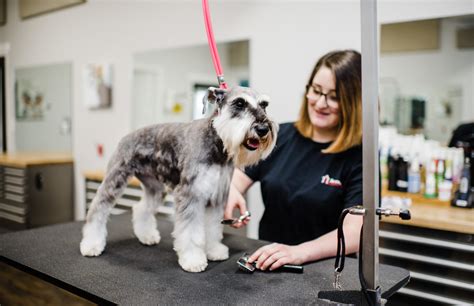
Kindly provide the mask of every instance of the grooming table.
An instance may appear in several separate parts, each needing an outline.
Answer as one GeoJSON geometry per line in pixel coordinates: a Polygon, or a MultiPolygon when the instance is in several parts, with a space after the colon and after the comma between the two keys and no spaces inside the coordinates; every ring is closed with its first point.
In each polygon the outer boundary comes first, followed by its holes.
{"type": "MultiPolygon", "coordinates": [[[[289,304],[333,304],[328,301],[317,299],[318,291],[332,290],[334,258],[304,265],[304,274],[299,274],[257,271],[251,275],[238,270],[236,260],[245,252],[250,252],[267,243],[234,235],[225,235],[224,243],[230,248],[230,259],[222,262],[210,262],[206,271],[201,273],[188,273],[182,270],[178,264],[176,255],[172,247],[171,233],[173,225],[169,218],[158,216],[158,225],[162,238],[160,244],[153,246],[144,246],[134,237],[131,222],[131,214],[112,216],[108,224],[109,233],[106,248],[102,256],[91,258],[83,257],[78,250],[83,222],[68,223],[0,235],[0,260],[8,264],[39,277],[53,284],[99,304],[115,303],[122,304],[208,304],[289,304]]],[[[409,274],[408,270],[386,265],[380,265],[380,285],[385,299],[409,282],[409,274]]],[[[343,290],[360,290],[357,269],[357,259],[347,257],[342,279],[343,290]]]]}

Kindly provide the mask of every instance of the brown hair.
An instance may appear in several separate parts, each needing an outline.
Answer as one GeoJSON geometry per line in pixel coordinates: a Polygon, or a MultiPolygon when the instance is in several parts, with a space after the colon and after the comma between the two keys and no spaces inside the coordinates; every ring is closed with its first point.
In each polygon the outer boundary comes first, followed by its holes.
{"type": "MultiPolygon", "coordinates": [[[[336,89],[336,93],[339,98],[340,114],[340,118],[337,137],[329,147],[321,152],[326,153],[337,153],[342,152],[350,148],[361,144],[362,140],[362,127],[361,114],[362,110],[361,95],[361,56],[359,52],[353,50],[331,51],[319,59],[310,76],[308,84],[311,84],[315,75],[321,67],[327,67],[332,71],[335,77],[336,89]]],[[[307,106],[308,101],[305,93],[301,106],[300,113],[298,119],[295,123],[297,130],[305,137],[312,138],[313,132],[313,127],[309,117],[307,106]]]]}

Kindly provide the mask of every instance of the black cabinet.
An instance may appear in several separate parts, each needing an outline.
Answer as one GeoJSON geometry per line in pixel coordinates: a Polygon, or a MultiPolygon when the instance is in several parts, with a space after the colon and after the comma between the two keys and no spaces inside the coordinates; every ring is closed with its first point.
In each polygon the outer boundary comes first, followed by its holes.
{"type": "MultiPolygon", "coordinates": [[[[405,305],[409,304],[430,305],[470,305],[474,300],[474,243],[472,234],[460,233],[382,222],[380,225],[379,238],[380,236],[379,247],[380,262],[404,268],[410,271],[411,278],[409,284],[394,295],[389,302],[390,305],[405,305]]],[[[465,210],[467,214],[473,211],[465,210]]]]}
{"type": "Polygon", "coordinates": [[[29,165],[23,168],[12,166],[0,165],[0,226],[15,229],[30,228],[63,222],[72,221],[74,216],[73,203],[73,163],[59,163],[61,164],[29,165]]]}

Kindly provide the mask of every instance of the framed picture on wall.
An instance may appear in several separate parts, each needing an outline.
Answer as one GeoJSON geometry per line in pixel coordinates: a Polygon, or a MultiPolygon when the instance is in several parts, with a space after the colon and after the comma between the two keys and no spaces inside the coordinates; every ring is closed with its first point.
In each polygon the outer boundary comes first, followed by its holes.
{"type": "Polygon", "coordinates": [[[19,0],[19,13],[21,18],[23,19],[32,17],[61,9],[76,5],[81,4],[86,2],[86,0],[19,0]]]}
{"type": "Polygon", "coordinates": [[[104,64],[89,64],[84,68],[83,75],[83,93],[85,106],[89,109],[104,109],[112,107],[112,65],[103,63],[104,64]]]}
{"type": "Polygon", "coordinates": [[[15,101],[16,119],[21,120],[42,119],[45,111],[44,95],[44,91],[36,84],[32,80],[23,78],[18,78],[15,83],[15,101]]]}

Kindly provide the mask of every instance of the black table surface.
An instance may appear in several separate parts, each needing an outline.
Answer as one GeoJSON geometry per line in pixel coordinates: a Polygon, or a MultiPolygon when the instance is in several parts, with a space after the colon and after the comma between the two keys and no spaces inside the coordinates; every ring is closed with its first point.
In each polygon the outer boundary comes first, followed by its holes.
{"type": "MultiPolygon", "coordinates": [[[[332,290],[332,283],[334,279],[334,259],[323,260],[305,265],[303,274],[257,271],[251,275],[238,270],[236,260],[245,252],[250,253],[267,242],[225,234],[224,242],[230,249],[230,259],[220,262],[210,262],[205,272],[199,273],[189,273],[182,270],[177,261],[177,256],[172,247],[171,231],[173,226],[171,220],[158,217],[158,225],[162,238],[161,242],[154,246],[144,246],[134,237],[132,227],[130,213],[118,216],[112,216],[108,224],[107,247],[100,257],[87,258],[80,255],[79,246],[83,222],[72,222],[0,235],[0,259],[74,293],[100,303],[109,302],[121,304],[232,304],[240,305],[271,304],[333,304],[326,300],[318,299],[318,292],[332,290]]],[[[386,299],[409,281],[409,273],[406,269],[385,265],[379,265],[381,296],[386,299]]],[[[341,281],[344,290],[360,290],[358,275],[358,261],[353,258],[347,258],[341,281]]]]}

